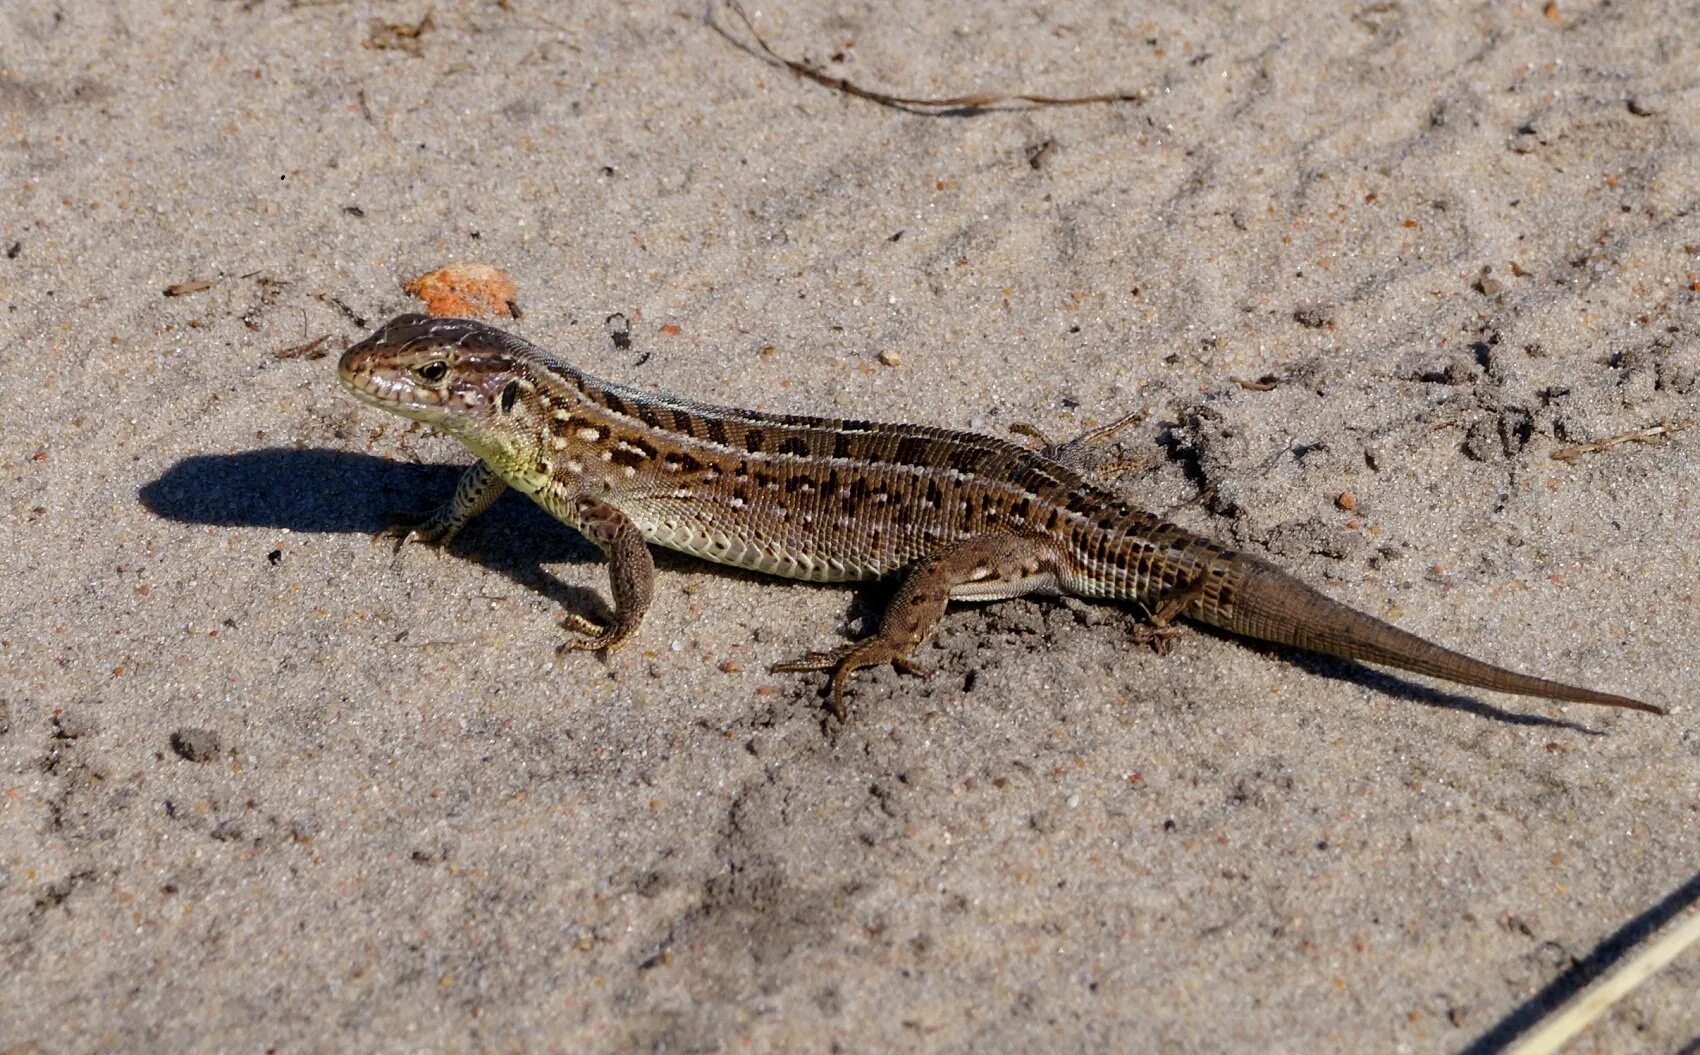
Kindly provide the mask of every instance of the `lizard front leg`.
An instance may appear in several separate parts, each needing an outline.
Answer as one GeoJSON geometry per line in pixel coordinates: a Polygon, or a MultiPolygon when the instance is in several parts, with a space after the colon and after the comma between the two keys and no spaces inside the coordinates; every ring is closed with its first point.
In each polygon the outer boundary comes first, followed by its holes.
{"type": "Polygon", "coordinates": [[[639,529],[623,512],[598,497],[580,496],[571,502],[572,522],[587,539],[602,549],[608,559],[614,611],[612,623],[605,627],[581,614],[569,613],[564,624],[567,628],[588,636],[563,643],[557,650],[613,650],[626,640],[638,627],[651,602],[655,573],[653,557],[639,529]]]}
{"type": "Polygon", "coordinates": [[[773,664],[772,672],[783,673],[831,669],[832,713],[841,719],[844,715],[843,690],[854,670],[887,662],[909,673],[925,673],[908,658],[932,634],[952,597],[987,600],[1006,598],[1055,588],[1057,563],[1053,549],[1045,540],[1019,535],[989,535],[965,539],[911,566],[883,616],[877,634],[826,652],[810,652],[797,660],[773,664]]]}
{"type": "Polygon", "coordinates": [[[409,541],[418,541],[446,548],[470,520],[488,510],[508,485],[481,459],[468,468],[460,477],[452,497],[429,514],[409,522],[392,524],[379,533],[378,537],[394,537],[397,552],[409,541]]]}

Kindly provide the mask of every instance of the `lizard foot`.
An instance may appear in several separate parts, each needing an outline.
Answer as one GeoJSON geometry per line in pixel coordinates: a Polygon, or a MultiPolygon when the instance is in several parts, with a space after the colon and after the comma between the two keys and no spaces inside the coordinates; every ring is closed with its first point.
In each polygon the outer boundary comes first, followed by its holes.
{"type": "Polygon", "coordinates": [[[1178,587],[1163,600],[1155,610],[1149,610],[1148,623],[1136,626],[1133,639],[1140,644],[1149,644],[1158,655],[1165,655],[1171,642],[1180,631],[1172,622],[1204,594],[1205,577],[1201,575],[1178,587]]]}
{"type": "Polygon", "coordinates": [[[833,698],[828,710],[842,722],[846,713],[842,695],[851,675],[858,669],[888,663],[906,673],[927,676],[932,672],[909,660],[899,645],[878,635],[827,651],[812,651],[797,659],[773,664],[770,668],[771,673],[796,673],[826,670],[833,670],[830,685],[833,698]]]}
{"type": "Polygon", "coordinates": [[[610,652],[617,648],[629,634],[629,629],[623,629],[617,624],[606,626],[581,614],[569,613],[561,623],[564,628],[584,636],[565,641],[557,646],[556,652],[559,657],[569,651],[581,651],[610,652]]]}
{"type": "Polygon", "coordinates": [[[1158,656],[1166,654],[1174,638],[1181,634],[1182,628],[1171,625],[1136,624],[1131,630],[1132,639],[1136,645],[1149,645],[1158,656]]]}
{"type": "Polygon", "coordinates": [[[373,536],[374,541],[394,538],[393,552],[398,552],[410,542],[419,542],[445,550],[458,534],[460,526],[435,513],[420,515],[392,514],[392,522],[373,536]]]}

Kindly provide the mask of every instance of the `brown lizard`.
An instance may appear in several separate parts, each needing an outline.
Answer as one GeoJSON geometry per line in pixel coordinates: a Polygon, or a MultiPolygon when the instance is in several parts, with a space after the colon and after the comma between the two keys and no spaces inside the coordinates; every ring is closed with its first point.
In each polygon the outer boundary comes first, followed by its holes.
{"type": "Polygon", "coordinates": [[[886,663],[917,671],[910,658],[935,629],[950,599],[989,600],[1040,593],[1134,602],[1148,615],[1148,638],[1161,645],[1179,616],[1244,636],[1504,692],[1665,713],[1652,704],[1509,671],[1457,653],[1332,600],[1263,559],[1235,551],[1134,507],[1087,479],[1077,465],[1081,440],[1037,451],[998,439],[940,428],[765,413],[677,399],[593,378],[518,337],[476,321],[403,314],[347,350],[338,364],[341,381],[366,403],[441,428],[479,458],[461,477],[453,498],[416,526],[392,528],[400,546],[411,539],[444,545],[511,485],[604,550],[610,562],[614,619],[606,626],[572,613],[565,626],[584,635],[561,648],[613,650],[636,630],[650,602],[654,573],[650,543],[747,569],[820,582],[903,576],[875,635],[772,667],[775,672],[830,670],[834,713],[842,715],[842,691],[855,669],[886,663]]]}

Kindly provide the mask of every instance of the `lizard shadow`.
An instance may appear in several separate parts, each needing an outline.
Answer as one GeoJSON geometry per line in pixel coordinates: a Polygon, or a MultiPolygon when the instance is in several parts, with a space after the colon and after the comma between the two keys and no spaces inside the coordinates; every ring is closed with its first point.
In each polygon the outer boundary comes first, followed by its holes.
{"type": "Polygon", "coordinates": [[[1383,669],[1354,661],[1241,637],[1203,624],[1188,622],[1189,628],[1265,655],[1321,677],[1352,682],[1420,705],[1458,711],[1507,724],[1564,729],[1590,736],[1605,736],[1605,732],[1578,722],[1498,708],[1471,695],[1436,688],[1383,669]]]}
{"type": "MultiPolygon", "coordinates": [[[[231,454],[194,455],[181,460],[138,490],[138,499],[150,512],[177,522],[219,526],[282,529],[301,534],[355,534],[373,537],[400,517],[419,515],[450,496],[465,465],[398,462],[370,455],[325,449],[268,448],[231,454]]],[[[543,568],[545,564],[604,564],[604,557],[594,545],[523,496],[509,490],[457,538],[443,556],[476,562],[547,598],[561,609],[604,620],[611,617],[605,588],[567,584],[543,568]]],[[[655,550],[657,568],[666,571],[702,567],[701,560],[663,550],[655,550]]],[[[756,582],[760,574],[723,566],[720,571],[756,582]]],[[[376,540],[388,548],[391,540],[376,540]]]]}
{"type": "MultiPolygon", "coordinates": [[[[323,449],[270,448],[230,454],[196,455],[181,460],[138,490],[139,501],[152,513],[179,522],[220,526],[283,529],[296,533],[375,535],[400,517],[417,515],[451,496],[464,465],[397,462],[370,455],[323,449]]],[[[542,567],[550,563],[601,563],[598,549],[521,495],[507,492],[448,548],[445,557],[475,561],[569,610],[600,619],[612,614],[598,590],[562,582],[542,567]]]]}

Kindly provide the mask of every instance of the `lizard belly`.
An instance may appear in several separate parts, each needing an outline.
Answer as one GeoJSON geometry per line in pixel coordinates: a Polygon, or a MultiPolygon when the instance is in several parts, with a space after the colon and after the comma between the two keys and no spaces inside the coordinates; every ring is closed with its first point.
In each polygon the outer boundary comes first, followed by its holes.
{"type": "Polygon", "coordinates": [[[865,563],[808,550],[788,540],[733,531],[685,518],[638,519],[634,517],[645,538],[654,544],[705,559],[758,572],[818,582],[853,581],[879,577],[883,570],[865,563]]]}
{"type": "Polygon", "coordinates": [[[952,586],[949,595],[952,599],[974,601],[995,601],[1032,594],[1055,595],[1061,593],[1057,576],[1048,572],[1014,579],[975,581],[952,586]]]}

